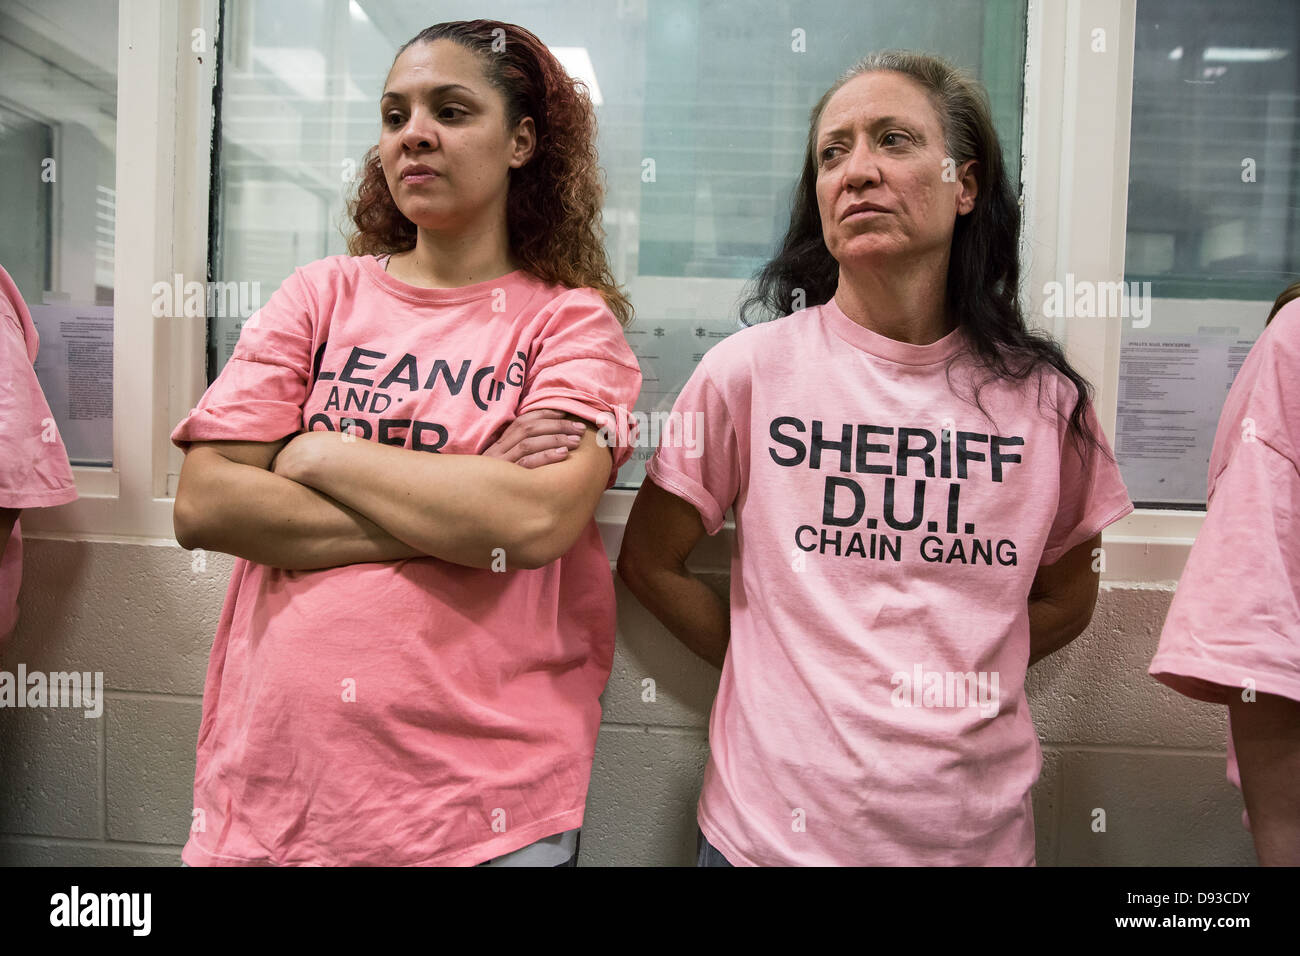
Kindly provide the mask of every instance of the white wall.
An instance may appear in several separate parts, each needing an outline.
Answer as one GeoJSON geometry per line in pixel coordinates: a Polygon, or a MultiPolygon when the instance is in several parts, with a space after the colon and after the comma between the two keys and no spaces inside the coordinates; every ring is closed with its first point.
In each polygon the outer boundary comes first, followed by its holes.
{"type": "MultiPolygon", "coordinates": [[[[192,571],[192,554],[177,547],[28,538],[18,629],[0,659],[0,670],[102,670],[108,699],[98,720],[69,709],[0,710],[0,865],[176,865],[190,826],[195,749],[207,661],[233,559],[209,553],[206,571],[192,571]]],[[[1076,642],[1033,668],[1029,683],[1030,703],[1044,748],[1044,771],[1035,793],[1039,865],[1249,865],[1255,863],[1251,840],[1241,825],[1241,798],[1225,778],[1225,710],[1182,698],[1145,675],[1172,593],[1170,587],[1104,585],[1091,626],[1076,642]],[[1107,832],[1092,832],[1093,808],[1106,809],[1107,832]]],[[[579,865],[694,865],[695,807],[707,752],[707,720],[719,673],[679,645],[619,583],[618,640],[589,794],[579,865]],[[654,677],[658,699],[643,703],[640,681],[654,677]]],[[[725,571],[706,576],[721,595],[728,593],[725,571]]]]}

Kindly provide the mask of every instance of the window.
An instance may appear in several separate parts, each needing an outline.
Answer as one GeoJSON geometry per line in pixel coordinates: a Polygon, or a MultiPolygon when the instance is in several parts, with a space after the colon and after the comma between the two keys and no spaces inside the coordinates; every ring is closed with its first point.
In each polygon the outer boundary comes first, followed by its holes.
{"type": "MultiPolygon", "coordinates": [[[[600,89],[601,157],[610,182],[605,218],[611,262],[639,309],[632,336],[647,374],[641,410],[665,408],[710,336],[728,334],[744,278],[778,236],[796,165],[779,130],[789,127],[800,137],[813,96],[862,50],[843,45],[846,23],[872,46],[917,46],[941,51],[978,73],[988,88],[1011,168],[1020,170],[1025,215],[1022,252],[1026,309],[1062,341],[1072,362],[1096,385],[1100,423],[1114,435],[1125,346],[1131,374],[1145,358],[1131,349],[1140,333],[1176,334],[1168,318],[1239,351],[1253,339],[1282,280],[1294,277],[1294,130],[1281,111],[1292,99],[1295,23],[1290,4],[1206,4],[1199,18],[1156,0],[957,2],[944,5],[735,3],[726,17],[704,0],[450,3],[431,13],[394,2],[189,0],[117,6],[117,23],[70,0],[0,0],[0,200],[26,225],[0,233],[0,254],[32,301],[63,292],[87,309],[113,307],[112,467],[75,467],[81,501],[23,515],[26,532],[172,539],[172,498],[182,456],[167,439],[224,362],[244,316],[299,264],[344,250],[341,217],[349,167],[377,137],[375,95],[397,45],[434,20],[489,16],[526,23],[554,46],[585,51],[600,89]],[[1168,34],[1175,24],[1187,59],[1194,47],[1271,50],[1235,108],[1222,102],[1202,120],[1201,158],[1164,144],[1168,172],[1153,166],[1146,132],[1156,81],[1174,89],[1168,34]],[[1152,282],[1155,317],[1146,329],[1117,318],[1051,314],[1044,289],[1073,277],[1152,282]],[[75,177],[60,163],[51,190],[15,190],[32,158],[60,157],[60,132],[79,121],[114,158],[115,174],[89,173],[69,210],[75,177]],[[176,313],[150,318],[154,286],[211,279],[248,284],[206,317],[176,313]],[[718,128],[760,94],[769,99],[769,114],[742,114],[753,148],[718,128]],[[781,37],[782,56],[746,70],[741,52],[767,42],[768,27],[781,37]],[[83,84],[80,114],[51,108],[59,82],[83,84]],[[33,59],[65,64],[71,77],[32,86],[33,59]],[[1217,146],[1215,123],[1239,123],[1250,151],[1217,146]],[[110,222],[115,252],[111,264],[88,238],[110,222]],[[1229,159],[1236,179],[1219,192],[1204,175],[1229,159]],[[701,32],[690,53],[673,45],[672,23],[701,32]],[[1145,194],[1182,181],[1178,206],[1145,194]],[[91,225],[61,233],[59,205],[91,225]],[[111,64],[113,50],[121,110],[107,139],[102,127],[116,112],[111,64]],[[219,13],[224,84],[214,91],[219,13]],[[736,164],[732,179],[692,155],[736,164]],[[1254,184],[1241,179],[1244,158],[1256,159],[1254,184]],[[791,49],[795,29],[805,30],[806,54],[791,49]],[[656,158],[654,181],[641,181],[646,158],[656,158]],[[1243,229],[1270,242],[1236,241],[1243,229]]],[[[1176,579],[1202,519],[1204,464],[1196,463],[1196,490],[1178,508],[1143,508],[1106,531],[1107,578],[1139,581],[1176,579]]],[[[633,494],[615,489],[603,497],[596,516],[613,547],[633,494]]],[[[1168,488],[1145,491],[1129,471],[1130,490],[1140,504],[1178,504],[1168,488]]],[[[724,535],[701,543],[701,559],[725,565],[729,544],[724,535]]],[[[1251,62],[1219,60],[1208,79],[1225,82],[1251,62]]],[[[642,477],[636,460],[621,473],[627,485],[642,477]]],[[[1182,137],[1195,124],[1164,122],[1182,137]]]]}
{"type": "Polygon", "coordinates": [[[1204,508],[1208,464],[1218,418],[1232,380],[1262,328],[1274,298],[1300,275],[1300,167],[1297,163],[1297,91],[1300,87],[1300,8],[1291,0],[1140,0],[1137,4],[1125,273],[1130,290],[1149,292],[1150,314],[1130,316],[1123,326],[1116,450],[1131,497],[1141,507],[1204,508]]]}
{"type": "MultiPolygon", "coordinates": [[[[352,171],[379,134],[378,96],[398,46],[435,21],[489,17],[519,23],[534,32],[595,89],[600,155],[608,186],[604,215],[610,261],[638,311],[627,333],[644,375],[639,411],[667,411],[707,346],[736,330],[736,301],[745,282],[772,253],[788,222],[790,195],[800,168],[810,108],[838,74],[871,49],[895,46],[933,49],[977,73],[988,86],[1009,169],[1019,171],[1025,28],[1024,0],[962,0],[942,5],[900,5],[844,0],[814,4],[744,0],[722,4],[685,0],[603,3],[562,0],[440,4],[435,13],[384,0],[324,4],[227,2],[222,69],[220,179],[213,274],[221,281],[258,284],[263,299],[299,264],[346,251],[344,202],[352,171]]],[[[214,375],[232,352],[246,312],[213,316],[210,337],[214,375]]],[[[652,448],[642,448],[620,472],[620,488],[637,488],[652,448]]]]}
{"type": "Polygon", "coordinates": [[[111,466],[113,451],[113,322],[118,18],[116,0],[88,5],[65,0],[37,3],[0,2],[0,209],[4,209],[5,227],[0,233],[0,263],[10,273],[28,305],[42,342],[35,369],[73,465],[111,466]]]}

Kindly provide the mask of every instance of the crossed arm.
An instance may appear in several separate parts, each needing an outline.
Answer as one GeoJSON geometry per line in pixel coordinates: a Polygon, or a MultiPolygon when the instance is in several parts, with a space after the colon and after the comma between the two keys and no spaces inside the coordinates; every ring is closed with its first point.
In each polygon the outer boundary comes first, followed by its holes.
{"type": "Polygon", "coordinates": [[[173,524],[181,547],[221,551],[274,567],[301,570],[429,556],[477,568],[490,567],[501,548],[508,568],[537,568],[553,561],[569,549],[590,520],[609,475],[611,457],[590,426],[564,458],[541,467],[522,467],[513,461],[478,455],[435,454],[399,448],[328,431],[303,433],[277,442],[195,442],[187,453],[176,495],[173,524]]]}

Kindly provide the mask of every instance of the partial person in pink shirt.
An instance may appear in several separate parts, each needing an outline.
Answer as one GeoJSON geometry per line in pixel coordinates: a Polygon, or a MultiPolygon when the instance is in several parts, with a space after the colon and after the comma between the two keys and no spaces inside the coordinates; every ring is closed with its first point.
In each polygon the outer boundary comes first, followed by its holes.
{"type": "Polygon", "coordinates": [[[1027,667],[1075,639],[1089,624],[1098,590],[1101,530],[1133,509],[1081,378],[1048,335],[1030,329],[1019,304],[1018,212],[983,89],[936,56],[891,51],[871,55],[844,74],[813,109],[786,239],[741,311],[778,317],[743,329],[708,350],[674,405],[682,430],[663,436],[628,520],[617,570],[629,588],[685,645],[723,671],[709,722],[710,751],[698,807],[700,865],[1033,865],[1035,848],[1031,791],[1042,762],[1024,691],[1027,667]],[[685,566],[699,537],[718,533],[730,508],[736,520],[728,606],[685,566]]]}
{"type": "Polygon", "coordinates": [[[17,601],[22,579],[22,541],[20,513],[24,508],[51,507],[75,501],[78,497],[67,453],[33,367],[39,351],[39,337],[28,308],[10,274],[0,265],[0,649],[8,643],[20,614],[17,601]]]}
{"type": "Polygon", "coordinates": [[[1206,516],[1176,589],[1149,674],[1188,697],[1229,706],[1227,777],[1244,794],[1243,822],[1251,832],[1261,865],[1300,866],[1300,283],[1294,283],[1277,298],[1263,331],[1244,361],[1228,393],[1215,436],[1208,472],[1206,516]]]}
{"type": "Polygon", "coordinates": [[[174,507],[178,543],[237,555],[208,669],[197,754],[193,826],[182,856],[188,865],[575,865],[615,628],[613,578],[593,515],[598,501],[633,450],[623,410],[635,406],[642,376],[621,328],[632,310],[610,274],[599,226],[601,195],[591,100],[535,35],[513,24],[479,21],[435,24],[401,47],[379,97],[380,141],[367,155],[354,203],[349,253],[300,266],[244,325],[231,360],[171,438],[187,452],[174,507]]]}

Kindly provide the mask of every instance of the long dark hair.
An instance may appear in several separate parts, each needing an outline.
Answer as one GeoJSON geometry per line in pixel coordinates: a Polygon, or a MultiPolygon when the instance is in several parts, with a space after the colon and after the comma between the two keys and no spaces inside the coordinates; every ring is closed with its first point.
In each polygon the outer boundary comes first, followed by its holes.
{"type": "Polygon", "coordinates": [[[747,290],[739,312],[745,325],[789,314],[800,292],[806,306],[826,304],[834,295],[839,281],[839,265],[825,245],[816,193],[816,137],[822,113],[833,94],[853,78],[872,71],[893,71],[911,78],[925,90],[941,121],[947,154],[959,166],[974,158],[978,187],[973,210],[955,221],[946,286],[946,299],[953,318],[964,327],[974,351],[990,374],[975,387],[974,404],[983,412],[978,393],[984,384],[1001,379],[1025,380],[1044,363],[1056,369],[1074,384],[1078,397],[1068,418],[1070,431],[1084,452],[1089,444],[1105,450],[1089,428],[1084,412],[1092,386],[1068,363],[1061,348],[1046,332],[1028,327],[1018,300],[1020,271],[1018,255],[1020,208],[1007,176],[984,89],[978,81],[940,57],[911,51],[889,50],[869,54],[843,74],[812,109],[802,172],[793,196],[789,228],[775,257],[756,275],[747,290]]]}
{"type": "MultiPolygon", "coordinates": [[[[476,54],[489,81],[505,99],[507,124],[512,130],[523,117],[533,117],[538,139],[533,155],[523,167],[511,170],[507,202],[507,227],[509,248],[526,270],[546,282],[573,288],[588,287],[598,292],[623,326],[631,320],[633,307],[613,276],[605,250],[601,220],[603,184],[596,151],[596,117],[585,83],[571,78],[547,47],[531,32],[517,25],[489,20],[443,22],[427,28],[401,46],[394,59],[414,44],[448,39],[476,54]]],[[[387,185],[376,145],[366,153],[355,197],[348,201],[348,215],[355,227],[348,239],[348,252],[353,256],[407,251],[416,245],[417,227],[399,211],[387,185]]]]}

